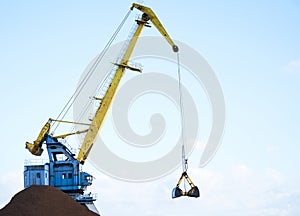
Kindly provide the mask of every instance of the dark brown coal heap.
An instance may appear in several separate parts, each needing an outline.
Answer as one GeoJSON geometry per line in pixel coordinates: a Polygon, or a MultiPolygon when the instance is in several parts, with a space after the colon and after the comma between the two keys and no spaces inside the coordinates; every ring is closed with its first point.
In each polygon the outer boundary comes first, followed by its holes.
{"type": "Polygon", "coordinates": [[[59,215],[68,216],[99,216],[92,212],[85,207],[78,203],[65,193],[53,187],[47,186],[32,186],[16,194],[11,200],[4,208],[0,210],[0,216],[61,216],[59,215]]]}

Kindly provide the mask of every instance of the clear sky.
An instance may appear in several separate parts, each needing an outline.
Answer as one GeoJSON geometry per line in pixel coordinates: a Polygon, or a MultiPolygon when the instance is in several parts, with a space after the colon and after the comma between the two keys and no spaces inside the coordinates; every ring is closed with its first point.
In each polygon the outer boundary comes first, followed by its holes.
{"type": "MultiPolygon", "coordinates": [[[[96,178],[93,188],[98,194],[97,207],[103,215],[204,215],[243,215],[256,216],[287,215],[292,216],[300,214],[300,176],[297,171],[300,160],[298,155],[300,139],[298,134],[300,118],[299,111],[300,83],[300,2],[295,0],[281,1],[264,0],[260,1],[146,1],[140,1],[154,10],[172,37],[188,44],[200,53],[213,68],[222,86],[226,105],[226,128],[221,146],[213,160],[205,168],[197,168],[197,163],[192,164],[190,171],[192,178],[201,191],[201,198],[171,200],[170,193],[180,175],[180,169],[154,182],[134,184],[113,179],[100,172],[89,163],[85,166],[96,178]]],[[[24,147],[25,141],[31,141],[36,137],[41,127],[49,117],[55,117],[72,94],[85,67],[103,48],[131,5],[132,1],[30,1],[0,1],[0,57],[1,81],[0,90],[1,104],[0,108],[1,122],[0,126],[2,154],[0,172],[0,207],[4,206],[15,193],[23,189],[23,164],[25,159],[31,157],[24,147]]],[[[118,38],[126,39],[127,35],[118,38]]]]}

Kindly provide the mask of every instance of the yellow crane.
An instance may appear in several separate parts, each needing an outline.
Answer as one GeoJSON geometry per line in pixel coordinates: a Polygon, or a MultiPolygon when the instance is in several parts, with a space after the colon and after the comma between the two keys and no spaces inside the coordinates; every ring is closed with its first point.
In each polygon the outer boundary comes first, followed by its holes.
{"type": "Polygon", "coordinates": [[[34,155],[40,156],[43,152],[42,145],[46,143],[49,159],[49,163],[42,165],[27,165],[24,169],[24,183],[25,187],[35,184],[48,185],[56,187],[72,196],[76,200],[86,205],[93,200],[90,196],[81,197],[87,186],[91,185],[92,176],[89,174],[81,171],[80,165],[84,163],[88,156],[92,148],[96,138],[103,124],[106,115],[112,102],[125,70],[128,69],[135,71],[140,71],[140,69],[128,65],[133,50],[144,26],[149,26],[150,22],[154,25],[171,46],[174,52],[178,52],[178,48],[172,40],[155,14],[150,8],[135,3],[131,6],[130,10],[136,9],[143,12],[141,18],[136,20],[137,27],[133,35],[130,39],[129,43],[125,52],[122,56],[120,62],[116,63],[117,68],[113,78],[103,98],[96,98],[101,101],[100,105],[97,109],[94,116],[91,120],[90,124],[69,121],[50,118],[42,128],[36,140],[32,143],[26,142],[26,148],[34,155]],[[50,133],[51,127],[51,123],[56,121],[65,123],[82,124],[89,127],[85,130],[79,131],[56,136],[55,136],[50,133]],[[86,133],[78,154],[76,159],[74,154],[62,143],[57,139],[72,135],[81,133],[86,133]],[[60,160],[60,155],[64,155],[64,160],[60,160]]]}

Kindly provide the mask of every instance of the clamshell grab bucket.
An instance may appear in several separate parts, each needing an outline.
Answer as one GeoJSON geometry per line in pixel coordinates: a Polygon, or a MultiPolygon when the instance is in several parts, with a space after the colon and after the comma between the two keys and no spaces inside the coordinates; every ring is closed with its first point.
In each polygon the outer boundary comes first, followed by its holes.
{"type": "Polygon", "coordinates": [[[200,196],[200,192],[197,186],[195,186],[185,171],[184,173],[183,171],[182,175],[179,180],[176,186],[172,191],[172,197],[173,199],[176,198],[183,196],[187,196],[196,198],[200,196]],[[191,187],[189,191],[182,191],[184,190],[180,189],[180,185],[183,179],[186,179],[190,186],[191,187]]]}

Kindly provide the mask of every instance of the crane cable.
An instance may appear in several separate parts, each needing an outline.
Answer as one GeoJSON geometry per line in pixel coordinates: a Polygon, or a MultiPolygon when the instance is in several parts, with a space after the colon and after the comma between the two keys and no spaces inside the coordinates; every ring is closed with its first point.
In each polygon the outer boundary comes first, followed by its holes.
{"type": "MultiPolygon", "coordinates": [[[[185,148],[186,150],[185,141],[185,132],[184,127],[185,129],[184,118],[184,108],[182,92],[181,76],[180,69],[180,64],[179,51],[177,54],[177,63],[178,81],[179,96],[180,108],[180,112],[181,130],[182,148],[182,165],[183,173],[185,173],[187,171],[188,167],[188,159],[186,155],[185,148]]],[[[184,179],[184,187],[186,191],[186,179],[184,179]]]]}
{"type": "Polygon", "coordinates": [[[185,129],[184,120],[184,116],[183,101],[182,90],[181,77],[180,68],[180,64],[179,51],[177,54],[177,64],[178,82],[179,95],[180,111],[181,131],[182,147],[182,166],[183,172],[186,172],[188,168],[187,160],[188,160],[185,153],[185,134],[184,127],[185,129]]]}
{"type": "Polygon", "coordinates": [[[178,83],[179,95],[180,105],[181,125],[181,129],[182,149],[182,166],[183,172],[176,186],[172,191],[172,199],[183,196],[195,197],[199,197],[200,193],[198,187],[194,185],[192,181],[189,177],[187,173],[188,165],[188,158],[186,154],[185,133],[184,114],[184,110],[183,97],[181,80],[180,65],[179,53],[177,53],[177,57],[178,77],[178,83]],[[184,185],[184,190],[181,190],[179,186],[180,186],[181,183],[183,179],[184,185]],[[186,187],[188,182],[190,188],[188,192],[186,187]]]}
{"type": "MultiPolygon", "coordinates": [[[[58,119],[60,120],[64,118],[74,103],[76,99],[79,95],[90,78],[110,47],[112,43],[116,37],[126,21],[130,14],[132,10],[129,10],[116,30],[104,48],[100,55],[98,55],[95,61],[87,73],[78,85],[75,91],[68,101],[67,102],[60,113],[59,114],[56,119],[58,119]]],[[[52,127],[56,124],[57,124],[52,133],[54,133],[56,129],[57,129],[60,123],[58,122],[53,122],[52,127]]]]}

